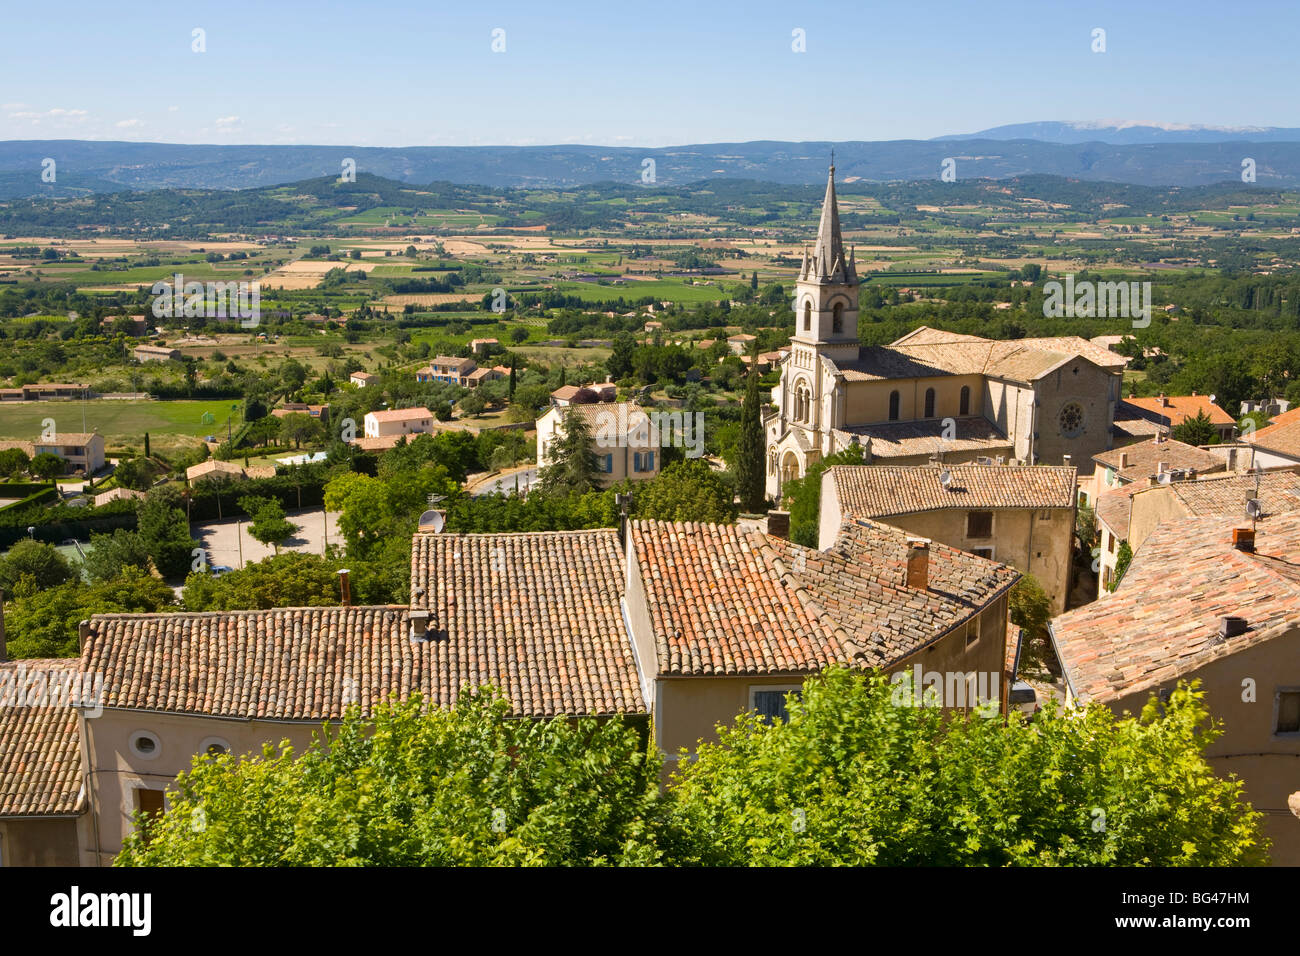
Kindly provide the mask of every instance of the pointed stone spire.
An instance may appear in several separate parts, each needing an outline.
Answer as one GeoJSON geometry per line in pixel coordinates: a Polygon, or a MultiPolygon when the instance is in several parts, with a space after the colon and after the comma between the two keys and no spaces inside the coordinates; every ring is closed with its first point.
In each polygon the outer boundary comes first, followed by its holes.
{"type": "Polygon", "coordinates": [[[842,282],[855,278],[846,267],[834,182],[835,168],[833,162],[829,169],[827,186],[813,257],[813,262],[819,278],[842,282]]]}

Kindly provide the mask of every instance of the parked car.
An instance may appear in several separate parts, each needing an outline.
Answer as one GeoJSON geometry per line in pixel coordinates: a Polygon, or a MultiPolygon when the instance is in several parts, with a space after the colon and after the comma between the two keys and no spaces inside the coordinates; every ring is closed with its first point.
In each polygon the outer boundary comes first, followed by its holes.
{"type": "Polygon", "coordinates": [[[220,577],[232,571],[231,567],[223,565],[215,565],[210,568],[210,573],[215,577],[220,577]]]}
{"type": "Polygon", "coordinates": [[[1034,714],[1038,709],[1036,692],[1029,684],[1023,681],[1016,681],[1010,690],[1009,699],[1010,706],[1028,715],[1034,714]]]}

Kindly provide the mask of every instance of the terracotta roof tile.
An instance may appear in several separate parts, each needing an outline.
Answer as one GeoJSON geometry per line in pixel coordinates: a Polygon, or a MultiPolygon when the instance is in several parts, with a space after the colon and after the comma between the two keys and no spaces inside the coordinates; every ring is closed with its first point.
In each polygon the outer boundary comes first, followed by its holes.
{"type": "Polygon", "coordinates": [[[1159,463],[1164,463],[1167,469],[1194,469],[1198,472],[1207,473],[1222,472],[1225,468],[1225,462],[1212,453],[1174,439],[1167,439],[1160,441],[1143,441],[1095,455],[1093,460],[1106,467],[1116,470],[1123,481],[1132,481],[1157,475],[1159,463]],[[1121,467],[1122,460],[1128,462],[1121,467]]]}
{"type": "Polygon", "coordinates": [[[1178,425],[1204,411],[1214,425],[1231,425],[1237,423],[1234,418],[1204,395],[1191,395],[1189,396],[1177,396],[1131,397],[1123,400],[1120,404],[1120,408],[1127,406],[1140,416],[1157,420],[1171,427],[1178,425]]]}
{"type": "Polygon", "coordinates": [[[43,694],[34,702],[31,695],[42,693],[39,689],[57,685],[71,689],[70,681],[78,681],[78,663],[75,659],[25,660],[0,663],[0,816],[51,816],[78,813],[83,809],[82,772],[77,712],[73,706],[78,695],[63,697],[63,705],[43,694]]]}
{"type": "Polygon", "coordinates": [[[983,417],[955,419],[955,432],[951,438],[945,438],[943,420],[879,423],[834,429],[841,444],[848,444],[856,436],[865,444],[869,438],[872,459],[904,458],[945,453],[963,453],[976,452],[992,457],[999,455],[1011,456],[1014,445],[983,417]]]}
{"type": "Polygon", "coordinates": [[[1070,508],[1074,506],[1077,472],[1073,467],[1051,466],[1008,466],[968,464],[939,467],[931,466],[833,466],[830,471],[842,512],[858,517],[873,518],[943,509],[1070,508]],[[952,477],[947,489],[940,482],[940,475],[946,472],[952,477]]]}
{"type": "Polygon", "coordinates": [[[453,661],[459,680],[494,681],[529,714],[645,713],[639,678],[621,607],[625,575],[617,533],[607,529],[546,533],[480,534],[417,534],[412,541],[412,607],[429,610],[429,632],[460,648],[453,661]]]}
{"type": "Polygon", "coordinates": [[[835,663],[878,668],[904,658],[963,624],[1020,578],[1008,567],[935,543],[930,543],[929,588],[923,591],[905,586],[908,535],[898,529],[868,521],[846,521],[833,548],[816,551],[756,531],[747,533],[732,525],[633,521],[630,526],[655,635],[658,672],[664,675],[711,675],[810,672],[835,663]]]}
{"type": "Polygon", "coordinates": [[[1300,513],[1264,519],[1257,526],[1255,554],[1232,548],[1231,531],[1246,524],[1241,518],[1195,517],[1161,523],[1136,554],[1115,592],[1051,621],[1052,638],[1072,691],[1081,701],[1106,701],[1164,684],[1214,659],[1294,631],[1300,624],[1300,513]],[[1244,616],[1250,628],[1243,635],[1219,639],[1219,620],[1224,616],[1244,616]]]}

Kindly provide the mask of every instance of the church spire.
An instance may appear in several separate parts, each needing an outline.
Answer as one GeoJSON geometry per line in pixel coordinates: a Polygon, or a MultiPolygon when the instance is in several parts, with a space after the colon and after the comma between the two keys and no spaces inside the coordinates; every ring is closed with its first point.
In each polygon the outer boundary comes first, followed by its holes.
{"type": "Polygon", "coordinates": [[[834,182],[835,167],[832,160],[828,175],[828,180],[815,247],[813,253],[813,267],[818,278],[838,282],[856,282],[855,271],[844,253],[834,182]]]}

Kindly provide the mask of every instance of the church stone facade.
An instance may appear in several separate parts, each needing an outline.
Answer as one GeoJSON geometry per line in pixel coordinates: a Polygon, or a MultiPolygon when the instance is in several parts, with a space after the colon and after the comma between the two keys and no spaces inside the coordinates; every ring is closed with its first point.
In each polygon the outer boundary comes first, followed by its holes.
{"type": "Polygon", "coordinates": [[[766,492],[777,499],[785,482],[805,476],[808,466],[855,443],[864,449],[868,462],[899,465],[980,460],[1062,465],[1067,454],[1076,465],[1112,447],[1112,428],[1126,359],[1078,336],[997,341],[921,327],[886,346],[862,347],[858,344],[859,283],[852,248],[846,253],[840,229],[832,165],[815,245],[803,254],[794,301],[796,327],[773,398],[775,409],[766,416],[766,492]]]}

